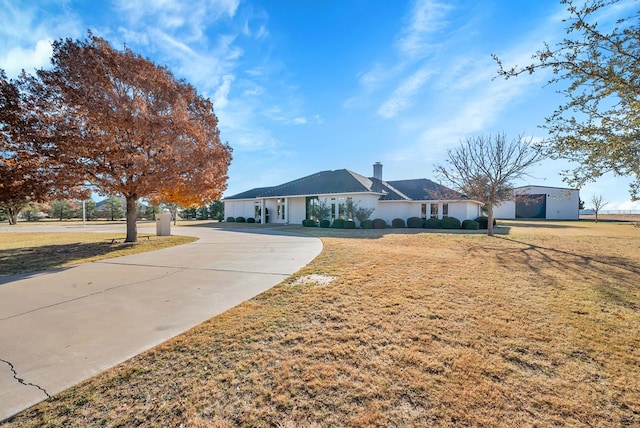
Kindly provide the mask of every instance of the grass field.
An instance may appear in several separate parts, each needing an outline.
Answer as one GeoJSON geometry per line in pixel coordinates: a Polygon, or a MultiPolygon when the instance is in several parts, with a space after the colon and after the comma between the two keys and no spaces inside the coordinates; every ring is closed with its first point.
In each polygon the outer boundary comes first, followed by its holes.
{"type": "Polygon", "coordinates": [[[344,426],[636,426],[640,424],[640,229],[627,222],[502,222],[511,233],[490,238],[484,235],[431,233],[413,230],[380,231],[298,230],[320,236],[325,249],[311,264],[273,289],[173,339],[16,416],[8,426],[187,426],[307,427],[344,426]]]}
{"type": "Polygon", "coordinates": [[[137,243],[123,243],[125,234],[109,232],[22,232],[18,229],[14,229],[9,233],[1,233],[0,238],[0,277],[9,275],[63,267],[86,262],[150,251],[194,241],[197,238],[182,236],[157,236],[141,237],[137,243]]]}

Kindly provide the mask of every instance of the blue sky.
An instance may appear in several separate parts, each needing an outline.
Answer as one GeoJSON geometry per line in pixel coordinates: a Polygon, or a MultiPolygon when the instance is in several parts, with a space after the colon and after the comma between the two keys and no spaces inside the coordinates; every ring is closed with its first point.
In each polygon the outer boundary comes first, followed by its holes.
{"type": "MultiPolygon", "coordinates": [[[[434,178],[433,166],[444,161],[447,149],[456,147],[465,137],[500,132],[512,139],[520,135],[537,140],[547,136],[538,126],[563,100],[554,87],[544,85],[549,76],[542,73],[510,80],[494,79],[497,68],[490,55],[496,52],[508,65],[525,64],[545,40],[552,44],[564,35],[564,10],[557,0],[423,0],[409,1],[393,0],[120,0],[90,1],[0,0],[0,65],[10,77],[48,65],[53,39],[85,37],[88,28],[117,47],[127,46],[187,80],[214,103],[222,138],[235,149],[226,196],[255,187],[275,185],[323,170],[346,168],[370,177],[373,163],[382,161],[384,179],[434,178]]],[[[588,205],[592,195],[602,194],[609,203],[604,209],[640,209],[640,202],[630,202],[627,179],[608,175],[581,188],[581,197],[588,205]]],[[[565,187],[558,172],[570,166],[561,161],[546,161],[531,171],[532,176],[516,185],[530,184],[565,187]]]]}

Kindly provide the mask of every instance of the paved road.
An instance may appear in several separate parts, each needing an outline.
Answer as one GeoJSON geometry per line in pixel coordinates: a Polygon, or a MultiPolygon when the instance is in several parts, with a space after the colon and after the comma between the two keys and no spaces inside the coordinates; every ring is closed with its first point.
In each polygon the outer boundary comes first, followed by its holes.
{"type": "Polygon", "coordinates": [[[264,229],[252,232],[202,227],[173,227],[172,234],[197,236],[199,240],[194,243],[152,252],[89,263],[56,272],[42,273],[0,281],[0,421],[94,375],[173,337],[230,308],[267,290],[307,264],[322,250],[319,239],[264,229]]]}

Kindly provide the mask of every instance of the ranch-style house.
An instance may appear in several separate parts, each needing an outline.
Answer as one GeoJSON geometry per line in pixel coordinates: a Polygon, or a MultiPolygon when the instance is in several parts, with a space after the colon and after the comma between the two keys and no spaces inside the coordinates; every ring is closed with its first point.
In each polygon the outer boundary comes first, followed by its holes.
{"type": "Polygon", "coordinates": [[[454,217],[461,221],[480,217],[482,204],[446,187],[427,179],[415,179],[386,181],[382,180],[382,164],[378,162],[373,165],[373,177],[367,177],[346,169],[323,171],[276,186],[255,188],[235,195],[224,198],[225,218],[234,217],[254,218],[257,223],[301,224],[303,220],[319,220],[313,218],[314,205],[323,203],[331,208],[330,221],[340,218],[353,221],[346,209],[349,200],[359,207],[373,209],[372,218],[380,218],[391,224],[392,220],[398,218],[406,220],[411,217],[430,218],[454,217]]]}

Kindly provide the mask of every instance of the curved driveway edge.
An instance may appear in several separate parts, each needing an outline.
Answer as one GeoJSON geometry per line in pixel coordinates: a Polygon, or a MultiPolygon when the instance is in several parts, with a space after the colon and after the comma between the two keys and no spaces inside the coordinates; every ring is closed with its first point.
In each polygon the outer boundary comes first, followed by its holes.
{"type": "Polygon", "coordinates": [[[238,230],[186,226],[174,228],[173,234],[196,236],[200,239],[193,243],[151,252],[87,263],[57,272],[43,273],[0,285],[0,421],[123,361],[155,346],[271,288],[313,260],[322,251],[322,242],[316,238],[266,229],[238,230]]]}

